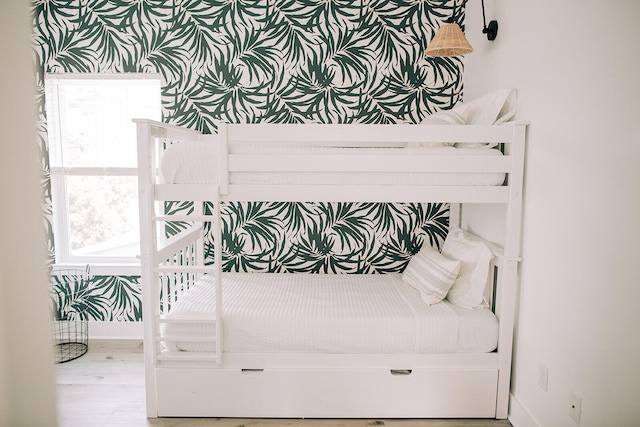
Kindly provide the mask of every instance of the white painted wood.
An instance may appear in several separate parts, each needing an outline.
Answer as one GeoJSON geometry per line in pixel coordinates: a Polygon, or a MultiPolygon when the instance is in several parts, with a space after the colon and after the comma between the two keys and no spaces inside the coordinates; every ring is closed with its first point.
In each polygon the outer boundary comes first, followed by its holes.
{"type": "Polygon", "coordinates": [[[513,143],[508,148],[509,157],[512,161],[512,171],[509,175],[509,189],[510,193],[506,216],[504,254],[506,259],[497,288],[498,295],[496,309],[496,314],[500,322],[498,352],[500,356],[498,395],[496,406],[496,413],[498,418],[506,418],[508,414],[509,392],[510,388],[512,357],[513,338],[517,298],[517,286],[519,282],[519,275],[518,270],[521,251],[522,217],[522,201],[526,129],[526,126],[513,126],[513,143]]]}
{"type": "Polygon", "coordinates": [[[214,255],[215,279],[216,297],[215,301],[216,309],[216,358],[218,366],[222,364],[224,335],[223,332],[223,304],[222,279],[222,240],[221,205],[220,197],[215,197],[213,201],[214,205],[214,219],[213,223],[214,233],[214,255]]]}
{"type": "Polygon", "coordinates": [[[213,193],[213,187],[209,184],[175,184],[171,185],[161,184],[157,184],[155,187],[155,199],[159,201],[184,200],[187,201],[210,201],[215,197],[215,193],[213,193]]]}
{"type": "Polygon", "coordinates": [[[461,219],[461,204],[459,203],[455,203],[449,202],[450,204],[449,220],[450,224],[454,224],[460,226],[462,225],[460,223],[461,219]]]}
{"type": "MultiPolygon", "coordinates": [[[[474,203],[507,203],[509,199],[509,187],[501,186],[484,187],[474,186],[401,186],[389,185],[374,187],[367,187],[352,185],[277,185],[244,185],[230,184],[227,194],[221,195],[221,200],[248,201],[262,200],[267,199],[281,201],[323,201],[327,202],[338,201],[403,202],[423,202],[427,199],[431,202],[474,203]]],[[[159,184],[155,186],[156,200],[212,200],[211,185],[203,184],[177,184],[173,185],[159,184]]]]}
{"type": "Polygon", "coordinates": [[[170,124],[142,118],[137,118],[132,120],[136,124],[138,129],[143,128],[148,129],[148,138],[160,138],[174,140],[180,140],[193,138],[197,138],[202,134],[198,131],[170,124]]]}
{"type": "Polygon", "coordinates": [[[509,195],[507,187],[499,186],[486,187],[472,186],[465,187],[459,186],[401,186],[389,185],[373,187],[366,187],[354,185],[312,185],[280,185],[276,186],[258,185],[250,186],[244,185],[230,185],[228,194],[222,199],[242,201],[261,200],[267,197],[271,200],[286,201],[314,201],[337,202],[341,201],[364,202],[423,202],[427,199],[431,202],[476,203],[507,203],[509,195]]]}
{"type": "Polygon", "coordinates": [[[238,369],[158,369],[158,390],[159,416],[240,417],[281,418],[362,418],[367,417],[400,418],[430,418],[465,417],[493,418],[495,414],[495,401],[497,374],[496,370],[479,370],[453,371],[418,368],[405,375],[393,375],[389,369],[365,368],[356,369],[323,368],[302,370],[278,368],[244,372],[238,369]]]}
{"type": "MultiPolygon", "coordinates": [[[[155,215],[154,183],[156,179],[155,156],[155,140],[150,133],[153,129],[148,122],[137,122],[137,137],[138,145],[137,149],[139,178],[138,183],[140,226],[140,249],[142,297],[142,312],[143,318],[151,319],[156,317],[157,313],[156,299],[153,292],[155,288],[151,283],[154,277],[152,259],[157,240],[156,229],[156,224],[148,219],[155,215]]],[[[158,349],[154,339],[158,329],[158,323],[150,321],[144,323],[144,341],[148,343],[144,350],[146,393],[146,408],[148,417],[156,417],[158,411],[156,397],[155,355],[158,349]]]]}
{"type": "Polygon", "coordinates": [[[145,360],[148,416],[363,417],[487,417],[506,418],[510,377],[511,352],[520,252],[522,181],[526,124],[498,126],[344,125],[220,125],[218,136],[202,135],[156,122],[138,121],[139,168],[144,314],[147,320],[145,330],[145,360]],[[158,246],[157,224],[170,218],[156,214],[155,202],[164,200],[214,201],[214,212],[210,219],[197,212],[193,218],[196,222],[213,219],[214,240],[220,241],[219,201],[311,201],[452,202],[452,222],[463,220],[464,203],[499,203],[507,206],[506,242],[504,252],[497,251],[495,293],[490,281],[487,298],[494,301],[496,314],[500,322],[498,351],[490,354],[455,355],[343,355],[225,354],[222,350],[222,329],[221,254],[219,244],[215,249],[213,266],[203,267],[202,234],[192,230],[158,246]],[[347,171],[405,172],[409,170],[447,172],[505,172],[509,177],[503,186],[281,185],[238,185],[229,183],[228,174],[238,170],[261,171],[309,170],[330,172],[347,171]],[[409,142],[501,142],[505,147],[504,157],[470,156],[389,160],[375,156],[364,156],[356,165],[337,156],[302,156],[229,155],[229,144],[256,141],[310,145],[402,147],[409,142]],[[173,300],[204,271],[216,274],[217,302],[216,336],[209,339],[217,343],[217,354],[163,351],[160,342],[179,338],[162,336],[159,325],[173,300]],[[191,184],[167,185],[158,183],[155,159],[159,158],[155,138],[204,140],[218,144],[221,174],[219,185],[191,184]],[[159,300],[162,285],[164,298],[159,300]]]}
{"type": "Polygon", "coordinates": [[[220,123],[218,126],[218,133],[217,137],[219,164],[219,172],[220,194],[227,194],[229,182],[229,158],[228,135],[228,128],[226,123],[220,123]]]}
{"type": "MultiPolygon", "coordinates": [[[[275,353],[225,353],[224,368],[231,369],[266,369],[270,368],[281,369],[294,369],[305,370],[323,368],[360,369],[364,367],[390,370],[395,369],[405,370],[418,368],[459,371],[468,370],[497,370],[500,356],[495,352],[478,354],[297,354],[287,353],[283,354],[275,353]]],[[[184,367],[188,366],[177,364],[159,364],[159,366],[167,368],[184,367]]],[[[190,354],[187,352],[173,352],[180,354],[190,354]]],[[[200,367],[208,367],[205,363],[200,367]]]]}
{"type": "Polygon", "coordinates": [[[193,227],[180,234],[173,236],[168,239],[160,241],[158,244],[158,248],[155,252],[154,259],[155,263],[160,263],[184,247],[187,243],[192,242],[199,238],[203,231],[202,226],[196,226],[198,227],[193,227]]]}
{"type": "Polygon", "coordinates": [[[488,156],[479,163],[477,156],[453,156],[443,155],[433,156],[416,154],[409,156],[364,155],[358,156],[356,164],[352,156],[346,156],[319,153],[312,156],[297,154],[280,154],[276,155],[264,154],[258,156],[250,154],[229,154],[228,159],[229,169],[235,171],[276,172],[367,172],[390,173],[402,171],[407,172],[422,172],[427,171],[440,173],[484,173],[507,172],[511,169],[511,158],[503,156],[488,156]]]}
{"type": "Polygon", "coordinates": [[[318,145],[318,143],[333,143],[337,145],[348,142],[350,146],[404,146],[397,143],[418,142],[424,143],[437,142],[454,142],[465,143],[488,142],[499,142],[510,143],[511,137],[511,125],[499,126],[482,126],[478,125],[456,126],[451,126],[400,124],[388,125],[366,124],[243,124],[241,125],[228,125],[228,140],[233,141],[246,142],[257,141],[264,142],[291,143],[297,145],[318,145]]]}

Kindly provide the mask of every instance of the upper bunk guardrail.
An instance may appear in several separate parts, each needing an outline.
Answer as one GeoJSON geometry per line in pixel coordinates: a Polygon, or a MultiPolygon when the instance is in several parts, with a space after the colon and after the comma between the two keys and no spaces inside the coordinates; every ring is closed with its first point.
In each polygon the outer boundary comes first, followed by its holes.
{"type": "Polygon", "coordinates": [[[481,125],[458,125],[386,124],[247,124],[238,125],[221,123],[220,127],[226,127],[227,139],[235,143],[256,142],[303,145],[342,146],[362,147],[373,146],[401,147],[409,143],[458,143],[462,144],[475,143],[513,143],[513,126],[518,124],[511,123],[497,126],[481,125]]]}
{"type": "MultiPolygon", "coordinates": [[[[513,183],[512,174],[522,174],[522,169],[526,123],[522,122],[491,126],[464,125],[366,124],[219,124],[219,135],[204,135],[200,132],[149,120],[134,120],[139,124],[148,126],[148,133],[151,138],[182,141],[210,141],[219,144],[219,170],[221,194],[227,200],[250,200],[257,193],[246,185],[231,185],[233,194],[229,194],[229,172],[381,172],[478,173],[505,173],[508,177],[505,184],[496,188],[476,187],[472,195],[470,189],[455,189],[449,186],[430,185],[420,197],[431,197],[432,201],[469,202],[486,202],[505,203],[509,198],[507,187],[513,183]],[[435,158],[411,154],[397,158],[375,155],[358,155],[358,162],[335,155],[322,155],[322,162],[316,155],[303,155],[285,152],[278,154],[229,154],[228,144],[255,143],[338,147],[404,147],[411,143],[426,145],[437,142],[467,144],[503,144],[504,156],[458,156],[440,155],[435,158]]],[[[206,200],[211,191],[209,184],[185,184],[174,187],[157,185],[156,200],[169,200],[178,195],[189,196],[183,200],[206,200]]],[[[361,198],[369,197],[370,201],[380,201],[391,196],[387,201],[413,201],[416,197],[405,191],[389,186],[377,194],[367,191],[361,198]]],[[[284,197],[282,201],[295,200],[304,189],[295,184],[270,190],[271,197],[284,197]]],[[[314,186],[314,194],[309,201],[324,197],[329,201],[343,199],[332,194],[331,186],[314,186]]],[[[344,186],[343,193],[351,190],[358,191],[344,186]]],[[[155,149],[163,149],[158,144],[155,149]]],[[[515,182],[522,181],[520,176],[515,182]]]]}
{"type": "MultiPolygon", "coordinates": [[[[528,122],[511,122],[496,126],[488,125],[438,125],[404,124],[278,124],[267,123],[231,124],[220,122],[218,128],[226,128],[227,140],[235,142],[258,142],[303,145],[343,146],[347,143],[354,147],[365,146],[379,146],[400,147],[410,143],[457,143],[464,144],[487,143],[517,143],[513,137],[513,127],[518,126],[527,126],[528,122]]],[[[173,140],[193,140],[195,136],[204,135],[199,131],[148,119],[133,119],[134,123],[148,125],[151,136],[173,140]]]]}

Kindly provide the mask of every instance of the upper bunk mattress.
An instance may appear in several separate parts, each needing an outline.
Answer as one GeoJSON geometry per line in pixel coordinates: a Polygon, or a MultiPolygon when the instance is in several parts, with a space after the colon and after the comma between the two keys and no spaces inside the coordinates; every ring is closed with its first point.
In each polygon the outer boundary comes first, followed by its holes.
{"type": "MultiPolygon", "coordinates": [[[[369,172],[232,172],[228,175],[230,184],[251,185],[291,184],[304,185],[423,185],[444,186],[490,186],[501,185],[504,181],[505,175],[501,173],[456,173],[406,172],[400,171],[391,173],[369,172]]],[[[482,148],[430,147],[409,146],[405,147],[365,147],[359,148],[320,146],[298,146],[289,144],[230,143],[229,154],[295,154],[318,155],[318,161],[322,161],[322,155],[338,155],[346,157],[353,157],[353,162],[358,162],[358,155],[402,156],[406,157],[418,155],[449,156],[499,156],[503,154],[497,149],[482,148]]],[[[202,184],[218,182],[218,158],[217,145],[212,142],[177,142],[168,146],[160,160],[160,175],[162,183],[173,184],[202,184]]]]}
{"type": "MultiPolygon", "coordinates": [[[[498,321],[489,309],[468,310],[457,307],[445,301],[428,307],[422,300],[419,292],[402,280],[400,273],[376,275],[261,273],[223,273],[223,301],[224,351],[232,353],[312,353],[335,354],[417,354],[448,353],[481,353],[493,351],[497,347],[498,321]]],[[[215,289],[212,276],[205,276],[175,302],[168,317],[176,316],[182,318],[197,315],[215,315],[215,289]]],[[[213,326],[205,324],[188,325],[179,323],[164,325],[164,332],[169,335],[213,336],[213,326]]],[[[213,343],[185,342],[168,345],[171,350],[194,351],[214,351],[213,343]]]]}

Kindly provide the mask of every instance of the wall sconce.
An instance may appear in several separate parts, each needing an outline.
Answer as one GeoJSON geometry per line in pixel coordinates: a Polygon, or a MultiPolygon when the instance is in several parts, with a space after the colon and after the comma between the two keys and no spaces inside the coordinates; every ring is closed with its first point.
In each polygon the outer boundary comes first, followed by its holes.
{"type": "MultiPolygon", "coordinates": [[[[436,34],[427,47],[425,51],[425,56],[444,57],[459,56],[471,53],[473,49],[463,33],[459,25],[455,23],[456,9],[456,0],[454,0],[453,12],[451,16],[445,23],[441,25],[436,34]]],[[[485,16],[484,0],[482,0],[483,28],[482,32],[487,35],[488,40],[495,40],[498,29],[498,24],[496,20],[490,21],[487,27],[485,16]]]]}
{"type": "Polygon", "coordinates": [[[491,41],[495,40],[498,32],[498,22],[492,19],[487,27],[485,15],[484,0],[480,3],[482,4],[483,24],[483,28],[482,32],[487,35],[488,40],[491,41]]]}

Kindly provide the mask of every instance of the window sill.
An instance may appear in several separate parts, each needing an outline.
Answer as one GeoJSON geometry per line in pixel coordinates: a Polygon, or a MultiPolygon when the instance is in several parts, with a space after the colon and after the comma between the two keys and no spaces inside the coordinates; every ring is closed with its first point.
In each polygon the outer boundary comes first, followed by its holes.
{"type": "Polygon", "coordinates": [[[90,276],[141,276],[141,267],[139,263],[131,263],[127,264],[123,263],[94,263],[96,264],[88,263],[57,263],[53,266],[56,268],[75,269],[79,269],[83,270],[86,266],[88,264],[90,268],[90,276]]]}

